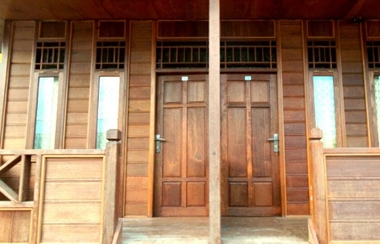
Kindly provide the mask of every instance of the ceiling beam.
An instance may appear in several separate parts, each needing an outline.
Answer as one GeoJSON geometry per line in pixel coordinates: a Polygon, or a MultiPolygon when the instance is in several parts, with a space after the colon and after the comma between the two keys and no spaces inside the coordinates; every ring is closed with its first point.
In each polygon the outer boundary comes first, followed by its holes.
{"type": "Polygon", "coordinates": [[[345,16],[344,18],[347,19],[351,19],[355,17],[360,17],[362,16],[358,16],[359,11],[361,10],[364,4],[367,0],[357,0],[357,1],[354,5],[345,16]]]}

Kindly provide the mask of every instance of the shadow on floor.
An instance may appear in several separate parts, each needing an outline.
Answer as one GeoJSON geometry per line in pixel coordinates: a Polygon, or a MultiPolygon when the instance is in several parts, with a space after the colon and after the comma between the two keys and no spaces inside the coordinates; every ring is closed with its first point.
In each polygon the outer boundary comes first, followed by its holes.
{"type": "MultiPolygon", "coordinates": [[[[280,217],[261,218],[243,217],[226,217],[222,219],[222,239],[223,243],[232,243],[247,244],[245,243],[262,244],[291,243],[308,243],[307,218],[295,217],[288,217],[284,218],[280,217]]],[[[124,218],[122,243],[166,244],[167,243],[208,243],[208,218],[196,217],[188,217],[184,218],[178,217],[172,217],[168,218],[124,218]]]]}

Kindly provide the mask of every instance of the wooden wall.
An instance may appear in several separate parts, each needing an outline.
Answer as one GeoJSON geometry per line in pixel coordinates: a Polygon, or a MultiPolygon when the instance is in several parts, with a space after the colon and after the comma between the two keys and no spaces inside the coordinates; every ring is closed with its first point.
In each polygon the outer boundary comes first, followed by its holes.
{"type": "Polygon", "coordinates": [[[147,215],[148,207],[148,174],[149,152],[150,110],[151,85],[152,39],[152,21],[132,21],[130,29],[130,62],[128,120],[128,141],[126,163],[125,213],[125,215],[147,215]]]}
{"type": "Polygon", "coordinates": [[[28,110],[29,91],[31,76],[31,65],[33,61],[33,57],[35,37],[35,22],[31,21],[13,22],[12,30],[12,39],[11,50],[9,59],[10,65],[9,75],[6,92],[6,115],[4,125],[1,129],[2,133],[2,144],[3,148],[12,149],[24,149],[26,146],[27,122],[28,110]]]}
{"type": "Polygon", "coordinates": [[[380,232],[378,231],[380,227],[380,204],[378,200],[380,197],[380,173],[378,169],[380,168],[380,157],[377,151],[375,156],[342,155],[332,156],[328,155],[326,159],[327,193],[326,200],[328,204],[328,227],[329,239],[332,241],[341,241],[359,240],[367,243],[371,241],[378,241],[380,238],[380,232]]]}
{"type": "Polygon", "coordinates": [[[281,53],[282,71],[283,95],[283,103],[285,143],[285,147],[284,151],[285,157],[286,191],[286,200],[287,210],[286,214],[290,215],[309,214],[308,185],[308,172],[307,161],[306,138],[306,121],[305,98],[304,64],[303,45],[303,25],[301,21],[280,21],[280,25],[281,53]]]}
{"type": "Polygon", "coordinates": [[[31,212],[30,210],[25,210],[23,211],[0,211],[0,218],[1,222],[0,229],[0,243],[29,243],[30,226],[31,212]]]}
{"type": "MultiPolygon", "coordinates": [[[[305,87],[307,80],[306,54],[304,25],[307,21],[295,20],[276,21],[276,30],[265,28],[252,29],[254,34],[261,38],[277,39],[280,56],[277,61],[281,64],[278,73],[279,84],[282,84],[282,95],[279,99],[282,106],[283,121],[278,122],[284,127],[284,148],[282,154],[284,166],[286,206],[288,215],[309,214],[307,148],[307,96],[305,87]],[[277,35],[271,36],[273,30],[277,35]]],[[[125,166],[124,215],[147,215],[149,203],[152,199],[149,190],[149,165],[150,135],[151,109],[154,87],[151,87],[154,63],[153,54],[155,22],[150,21],[131,21],[127,54],[128,75],[125,75],[128,93],[126,99],[128,114],[123,118],[126,122],[122,132],[126,136],[124,157],[121,165],[125,166]]],[[[68,21],[68,60],[66,73],[67,81],[66,115],[63,133],[63,148],[76,149],[89,147],[91,86],[94,75],[93,61],[94,57],[95,27],[95,21],[68,21]]],[[[9,72],[5,85],[5,108],[4,123],[1,127],[0,146],[7,149],[22,149],[27,147],[27,126],[29,102],[34,98],[30,97],[30,86],[33,76],[34,49],[36,29],[36,21],[13,21],[11,25],[11,30],[4,38],[10,37],[9,72]]],[[[343,85],[345,125],[346,137],[346,146],[367,147],[369,135],[367,128],[365,83],[363,65],[363,52],[361,40],[361,26],[350,22],[336,21],[335,37],[338,47],[340,60],[338,72],[343,85]]],[[[234,32],[228,32],[227,27],[234,29],[237,25],[231,21],[224,21],[224,36],[236,40],[246,32],[242,28],[234,32]]],[[[198,34],[205,38],[204,23],[198,34]]],[[[245,22],[245,26],[253,27],[245,22]]]]}
{"type": "Polygon", "coordinates": [[[77,22],[72,22],[71,39],[71,44],[68,80],[68,97],[66,117],[65,148],[71,149],[80,148],[87,148],[88,128],[89,104],[92,64],[94,21],[79,21],[77,22]]]}
{"type": "Polygon", "coordinates": [[[346,140],[346,147],[368,147],[368,139],[365,95],[365,91],[363,69],[361,34],[361,29],[360,25],[354,24],[352,22],[344,21],[338,21],[338,34],[340,50],[343,87],[344,105],[344,109],[346,140]]]}
{"type": "Polygon", "coordinates": [[[57,243],[61,242],[84,243],[101,243],[102,237],[102,207],[103,181],[104,157],[100,156],[91,158],[77,157],[73,156],[71,157],[46,157],[42,167],[42,175],[46,175],[41,184],[40,213],[40,222],[39,231],[40,243],[57,243]]]}

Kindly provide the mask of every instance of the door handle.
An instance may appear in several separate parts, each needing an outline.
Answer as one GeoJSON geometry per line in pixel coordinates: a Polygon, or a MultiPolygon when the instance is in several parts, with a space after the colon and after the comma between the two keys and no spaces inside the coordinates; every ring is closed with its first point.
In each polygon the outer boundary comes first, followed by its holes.
{"type": "Polygon", "coordinates": [[[268,138],[268,141],[273,141],[273,151],[276,153],[280,152],[279,151],[279,137],[277,133],[273,135],[273,138],[268,138]]]}
{"type": "Polygon", "coordinates": [[[155,138],[156,146],[156,153],[160,153],[161,151],[161,142],[165,142],[167,140],[163,138],[162,138],[160,134],[156,134],[155,138]]]}

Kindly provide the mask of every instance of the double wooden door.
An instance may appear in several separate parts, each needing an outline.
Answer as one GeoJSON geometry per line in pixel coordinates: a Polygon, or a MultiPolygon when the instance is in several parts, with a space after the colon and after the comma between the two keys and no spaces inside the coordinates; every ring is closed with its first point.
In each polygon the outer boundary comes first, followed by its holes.
{"type": "MultiPolygon", "coordinates": [[[[222,129],[221,133],[222,165],[221,179],[222,193],[222,214],[230,216],[271,216],[280,214],[280,193],[277,154],[273,152],[273,142],[267,140],[277,132],[277,120],[276,77],[272,75],[222,75],[221,79],[222,97],[222,129]]],[[[208,81],[206,75],[190,75],[188,76],[162,76],[158,78],[156,144],[155,183],[155,197],[154,212],[155,216],[208,216],[208,153],[207,149],[208,129],[208,81]]]]}

